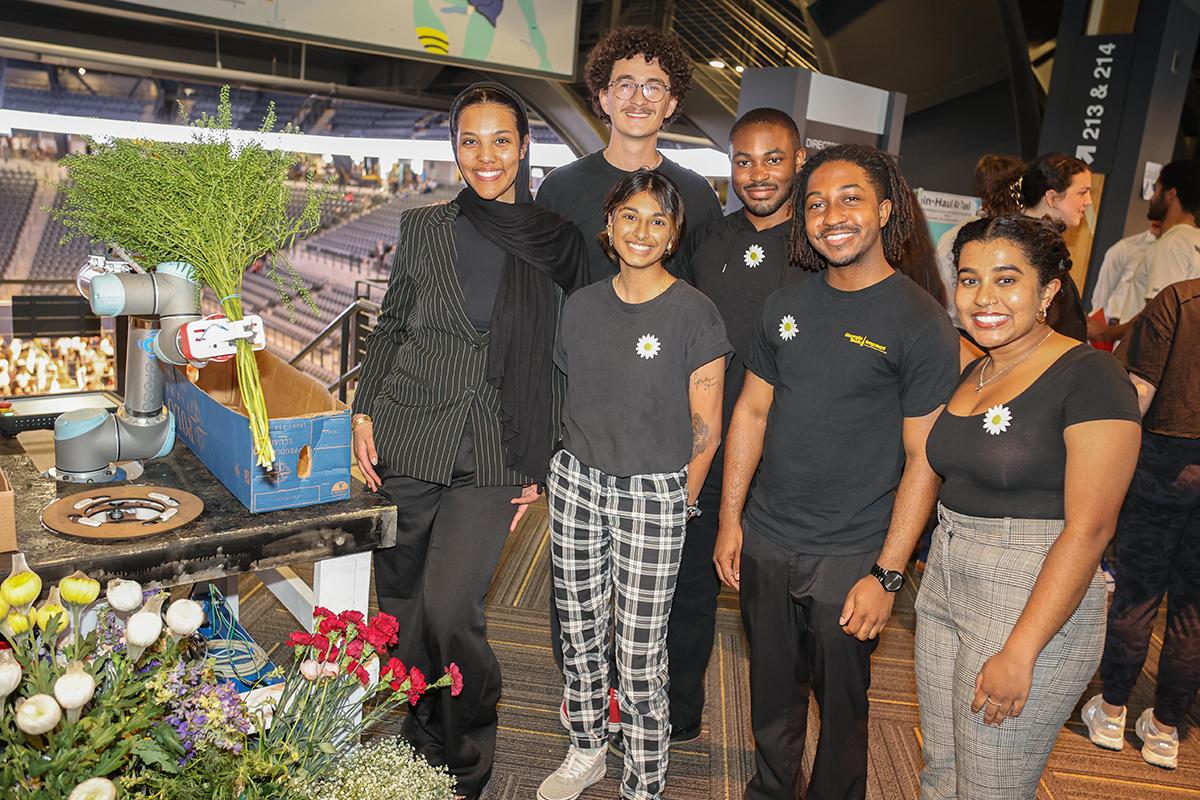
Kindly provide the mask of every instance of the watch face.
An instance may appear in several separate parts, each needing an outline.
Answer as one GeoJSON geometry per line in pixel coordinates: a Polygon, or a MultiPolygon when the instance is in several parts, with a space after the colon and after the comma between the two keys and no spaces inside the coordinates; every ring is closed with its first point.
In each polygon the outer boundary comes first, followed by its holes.
{"type": "Polygon", "coordinates": [[[903,574],[895,571],[885,571],[882,582],[885,589],[889,592],[896,592],[902,587],[904,580],[903,574]]]}

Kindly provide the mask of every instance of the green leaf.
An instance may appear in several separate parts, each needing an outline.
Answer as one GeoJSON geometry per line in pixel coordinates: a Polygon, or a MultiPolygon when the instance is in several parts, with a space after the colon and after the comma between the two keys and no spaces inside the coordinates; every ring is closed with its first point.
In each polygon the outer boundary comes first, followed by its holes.
{"type": "Polygon", "coordinates": [[[180,768],[177,762],[177,758],[169,754],[158,741],[152,738],[144,738],[139,740],[132,746],[132,754],[142,761],[147,767],[156,767],[165,772],[173,774],[180,772],[180,768]]]}

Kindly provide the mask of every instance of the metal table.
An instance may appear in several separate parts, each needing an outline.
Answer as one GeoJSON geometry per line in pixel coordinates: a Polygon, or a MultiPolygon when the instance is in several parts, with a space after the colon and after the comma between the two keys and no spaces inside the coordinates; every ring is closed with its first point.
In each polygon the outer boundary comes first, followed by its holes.
{"type": "Polygon", "coordinates": [[[367,612],[372,550],[395,544],[396,506],[354,481],[349,499],[338,502],[252,515],[183,444],[177,444],[170,456],[146,462],[144,474],[134,483],[182,488],[198,496],[206,505],[201,516],[189,525],[157,536],[121,542],[97,542],[66,537],[43,528],[40,511],[56,498],[82,491],[84,486],[43,479],[15,439],[0,440],[0,463],[15,490],[17,543],[30,565],[48,585],[78,569],[104,584],[113,576],[136,580],[148,588],[209,581],[220,582],[233,612],[237,613],[236,575],[253,571],[301,624],[311,629],[313,607],[319,605],[338,611],[351,609],[367,612]],[[287,565],[315,561],[313,586],[308,586],[287,565]]]}

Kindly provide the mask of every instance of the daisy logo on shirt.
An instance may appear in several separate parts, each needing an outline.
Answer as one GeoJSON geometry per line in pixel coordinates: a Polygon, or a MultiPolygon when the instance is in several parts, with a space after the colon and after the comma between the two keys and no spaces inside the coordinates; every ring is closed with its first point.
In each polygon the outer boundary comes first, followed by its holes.
{"type": "Polygon", "coordinates": [[[761,245],[757,244],[751,244],[744,253],[743,259],[746,266],[753,269],[760,265],[765,259],[765,252],[761,245]]]}
{"type": "Polygon", "coordinates": [[[661,347],[659,339],[652,334],[644,334],[638,340],[636,346],[636,351],[638,356],[643,359],[649,360],[657,356],[660,351],[661,347]]]}
{"type": "Polygon", "coordinates": [[[998,435],[1007,431],[1012,420],[1012,413],[1006,406],[999,404],[988,408],[984,416],[983,427],[988,434],[993,435],[998,435]]]}
{"type": "Polygon", "coordinates": [[[792,339],[796,336],[798,329],[795,319],[792,315],[786,315],[781,318],[779,325],[779,335],[784,341],[788,341],[792,339]]]}

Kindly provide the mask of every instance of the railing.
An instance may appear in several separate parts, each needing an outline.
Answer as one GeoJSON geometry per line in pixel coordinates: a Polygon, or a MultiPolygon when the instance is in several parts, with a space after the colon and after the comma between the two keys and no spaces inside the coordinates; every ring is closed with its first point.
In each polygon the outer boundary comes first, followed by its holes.
{"type": "Polygon", "coordinates": [[[340,332],[338,378],[326,387],[330,392],[337,390],[339,399],[345,403],[347,395],[347,384],[357,375],[361,365],[357,363],[351,368],[351,354],[358,355],[357,343],[362,326],[368,314],[378,314],[379,305],[363,298],[359,298],[345,308],[319,333],[288,361],[294,367],[334,334],[340,332]]]}
{"type": "Polygon", "coordinates": [[[708,92],[732,112],[736,110],[740,84],[740,70],[745,68],[795,66],[819,72],[812,39],[800,22],[779,9],[759,0],[676,0],[667,23],[681,39],[698,67],[694,77],[708,92]],[[722,67],[711,66],[718,61],[722,67]]]}

